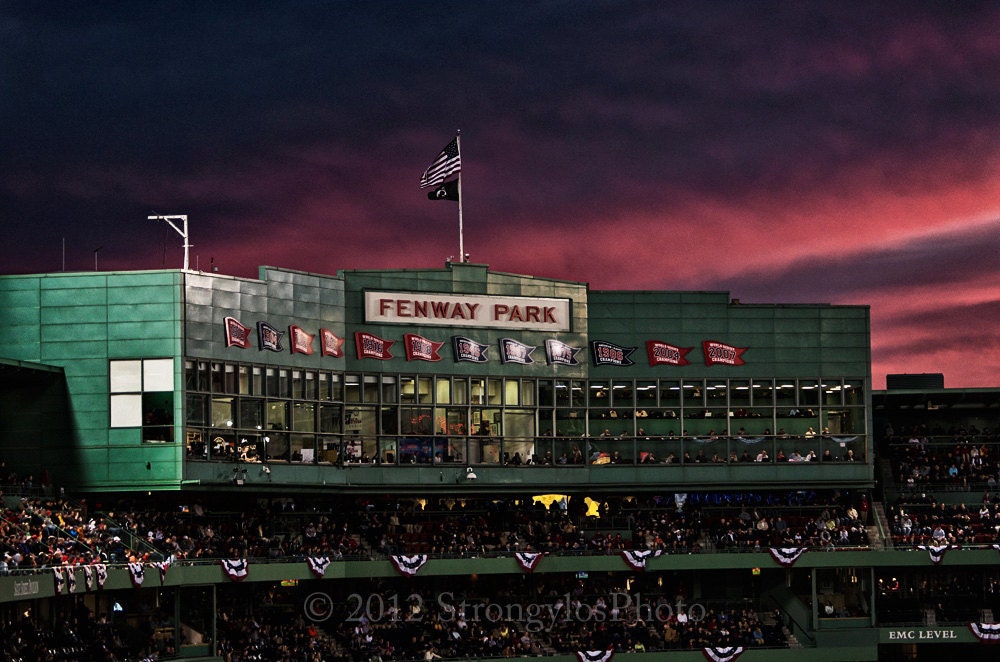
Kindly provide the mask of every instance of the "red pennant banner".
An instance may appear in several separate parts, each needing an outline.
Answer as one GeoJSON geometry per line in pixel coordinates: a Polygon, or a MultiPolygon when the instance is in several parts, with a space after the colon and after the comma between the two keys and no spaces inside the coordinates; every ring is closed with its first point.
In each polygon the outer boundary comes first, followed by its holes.
{"type": "Polygon", "coordinates": [[[357,358],[362,359],[368,358],[382,360],[388,360],[393,358],[390,349],[394,341],[385,340],[367,332],[355,332],[355,338],[357,358]]]}
{"type": "Polygon", "coordinates": [[[315,335],[307,333],[304,329],[295,325],[289,325],[289,333],[291,340],[291,353],[300,353],[310,355],[314,353],[312,345],[315,335]]]}
{"type": "Polygon", "coordinates": [[[702,342],[703,348],[705,363],[706,366],[719,364],[726,365],[744,365],[745,361],[742,359],[742,355],[749,347],[745,347],[741,348],[710,340],[707,340],[702,342]]]}
{"type": "Polygon", "coordinates": [[[328,329],[320,328],[320,335],[321,355],[339,358],[344,356],[343,347],[345,339],[338,336],[328,329]]]}
{"type": "Polygon", "coordinates": [[[444,345],[444,342],[436,342],[415,334],[404,334],[404,339],[407,361],[419,360],[433,362],[442,360],[437,351],[444,345]]]}
{"type": "Polygon", "coordinates": [[[250,348],[250,335],[253,329],[242,325],[239,321],[232,317],[225,317],[224,321],[226,336],[226,343],[227,347],[237,347],[245,349],[250,348]]]}
{"type": "Polygon", "coordinates": [[[648,357],[650,366],[665,365],[683,366],[691,363],[685,356],[694,348],[682,348],[657,340],[651,340],[646,342],[648,357]]]}

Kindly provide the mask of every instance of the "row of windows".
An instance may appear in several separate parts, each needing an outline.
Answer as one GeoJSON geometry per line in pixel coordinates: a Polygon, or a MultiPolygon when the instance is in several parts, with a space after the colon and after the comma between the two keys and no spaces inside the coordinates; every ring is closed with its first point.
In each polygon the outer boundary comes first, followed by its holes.
{"type": "Polygon", "coordinates": [[[424,376],[340,373],[269,366],[188,360],[185,368],[186,390],[190,392],[356,403],[433,404],[613,408],[676,407],[770,407],[803,408],[825,406],[860,406],[864,404],[864,382],[860,379],[759,379],[557,380],[489,377],[424,376]]]}

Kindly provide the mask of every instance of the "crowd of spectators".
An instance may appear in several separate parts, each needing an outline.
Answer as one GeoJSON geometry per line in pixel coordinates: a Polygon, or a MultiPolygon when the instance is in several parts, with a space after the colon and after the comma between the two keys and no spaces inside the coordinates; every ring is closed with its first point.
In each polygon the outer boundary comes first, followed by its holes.
{"type": "Polygon", "coordinates": [[[446,557],[508,555],[521,550],[575,555],[614,554],[622,550],[654,550],[670,553],[698,553],[708,549],[760,550],[770,546],[851,547],[868,544],[864,526],[868,501],[850,492],[799,492],[790,493],[683,495],[608,498],[599,503],[581,497],[556,499],[547,506],[530,498],[397,499],[392,497],[258,498],[206,508],[199,499],[183,506],[155,497],[89,503],[87,499],[30,497],[6,498],[0,526],[0,572],[35,570],[51,566],[140,561],[194,562],[231,558],[278,560],[325,556],[333,560],[422,553],[446,557]]]}
{"type": "Polygon", "coordinates": [[[1000,436],[987,429],[980,430],[974,426],[945,429],[916,425],[899,434],[890,426],[884,431],[884,438],[888,444],[888,452],[898,487],[910,495],[927,492],[934,489],[965,490],[984,488],[995,490],[1000,479],[1000,436]]]}

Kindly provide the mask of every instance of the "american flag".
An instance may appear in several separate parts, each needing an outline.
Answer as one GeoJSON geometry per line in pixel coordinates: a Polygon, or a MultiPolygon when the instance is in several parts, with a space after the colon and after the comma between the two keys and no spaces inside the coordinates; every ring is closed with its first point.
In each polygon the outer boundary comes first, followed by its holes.
{"type": "Polygon", "coordinates": [[[458,137],[449,142],[423,174],[420,183],[420,188],[425,188],[441,184],[449,176],[461,170],[461,160],[458,142],[458,137]]]}

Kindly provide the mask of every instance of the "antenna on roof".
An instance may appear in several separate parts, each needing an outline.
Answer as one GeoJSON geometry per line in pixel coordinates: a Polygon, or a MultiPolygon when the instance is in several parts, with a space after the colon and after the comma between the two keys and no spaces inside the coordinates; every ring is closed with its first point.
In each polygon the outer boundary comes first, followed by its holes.
{"type": "Polygon", "coordinates": [[[149,215],[147,220],[161,220],[165,222],[179,234],[184,240],[183,249],[184,247],[184,255],[183,270],[189,270],[189,249],[192,245],[189,243],[188,224],[188,219],[187,215],[149,215]],[[183,228],[178,227],[177,223],[181,223],[183,228]]]}

